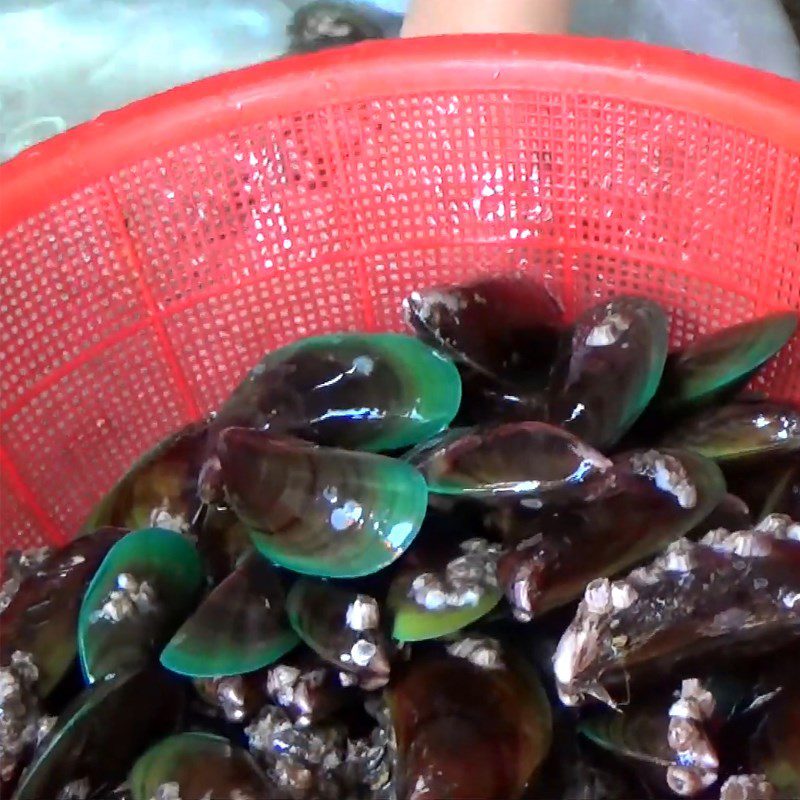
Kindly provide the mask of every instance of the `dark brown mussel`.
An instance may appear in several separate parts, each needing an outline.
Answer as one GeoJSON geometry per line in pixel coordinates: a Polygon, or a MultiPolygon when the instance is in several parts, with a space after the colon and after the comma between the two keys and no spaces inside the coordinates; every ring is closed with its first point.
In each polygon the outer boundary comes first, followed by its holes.
{"type": "Polygon", "coordinates": [[[267,701],[265,685],[268,669],[267,668],[250,673],[213,678],[198,678],[193,681],[194,688],[204,704],[202,713],[219,717],[229,722],[240,723],[249,721],[267,701]]]}
{"type": "Polygon", "coordinates": [[[605,450],[616,444],[638,419],[654,396],[662,375],[667,354],[668,336],[667,317],[660,306],[645,298],[622,296],[593,307],[578,317],[570,335],[564,337],[552,372],[549,390],[550,421],[565,428],[598,449],[605,450]]]}
{"type": "Polygon", "coordinates": [[[741,402],[719,407],[712,407],[693,416],[673,428],[663,439],[664,446],[687,448],[724,463],[745,459],[760,459],[800,452],[800,409],[791,404],[766,401],[754,402],[741,402]]]}
{"type": "Polygon", "coordinates": [[[438,433],[448,425],[457,412],[461,395],[460,376],[451,361],[425,344],[411,337],[392,333],[370,334],[352,333],[305,338],[268,354],[255,366],[218,411],[209,425],[212,444],[223,429],[234,426],[250,427],[278,433],[291,433],[323,445],[371,451],[393,450],[411,446],[438,433]]]}
{"type": "Polygon", "coordinates": [[[775,313],[715,332],[696,340],[680,351],[669,355],[656,399],[656,405],[665,410],[678,411],[711,401],[732,393],[746,384],[753,374],[780,350],[796,332],[799,314],[788,311],[775,313]]]}
{"type": "Polygon", "coordinates": [[[732,533],[723,529],[711,531],[698,543],[680,539],[648,566],[637,568],[624,579],[612,583],[605,579],[593,581],[587,587],[575,617],[559,643],[552,663],[560,695],[566,705],[579,705],[588,694],[613,706],[625,697],[630,681],[664,673],[679,664],[712,657],[754,655],[784,646],[800,637],[800,543],[797,524],[769,517],[752,530],[732,533]]]}
{"type": "Polygon", "coordinates": [[[796,800],[800,795],[800,684],[797,680],[795,664],[791,683],[787,685],[777,694],[768,707],[765,714],[750,743],[750,768],[754,773],[763,775],[775,790],[775,800],[796,800]]]}
{"type": "Polygon", "coordinates": [[[280,797],[277,788],[269,782],[266,776],[249,753],[222,737],[203,732],[186,732],[163,739],[142,755],[134,765],[130,775],[130,783],[133,800],[174,800],[204,800],[208,798],[234,798],[238,800],[268,800],[280,797]]]}
{"type": "Polygon", "coordinates": [[[61,714],[55,726],[38,748],[34,760],[23,774],[13,800],[40,800],[65,796],[59,793],[70,784],[82,781],[88,794],[104,789],[108,792],[124,780],[132,763],[152,742],[174,731],[183,711],[185,696],[181,687],[162,671],[154,669],[117,676],[89,687],[61,714]]]}
{"type": "Polygon", "coordinates": [[[568,432],[543,422],[521,422],[478,427],[442,438],[437,446],[431,447],[412,460],[425,477],[431,493],[488,498],[513,495],[536,497],[557,502],[591,500],[607,491],[613,483],[612,461],[568,432]]]}
{"type": "Polygon", "coordinates": [[[276,568],[258,553],[252,551],[234,571],[207,596],[197,609],[175,633],[162,652],[160,660],[164,667],[175,673],[201,678],[237,675],[254,671],[274,662],[294,647],[299,641],[290,626],[286,616],[283,586],[276,568]]]}
{"type": "Polygon", "coordinates": [[[0,665],[5,666],[11,663],[12,654],[16,651],[29,654],[38,672],[35,690],[37,695],[44,698],[52,691],[74,662],[77,654],[77,636],[78,618],[82,597],[86,587],[110,549],[127,531],[117,528],[103,528],[75,540],[53,553],[23,579],[17,591],[0,615],[0,665]]]}
{"type": "Polygon", "coordinates": [[[292,626],[300,638],[322,658],[335,666],[346,676],[343,680],[369,690],[380,688],[389,681],[391,645],[383,630],[379,606],[375,598],[319,581],[301,578],[291,587],[287,599],[287,611],[292,626]]]}
{"type": "Polygon", "coordinates": [[[460,541],[436,542],[434,547],[417,547],[413,558],[406,559],[392,581],[388,594],[387,605],[392,613],[392,635],[397,641],[410,642],[439,638],[456,632],[489,614],[498,604],[502,597],[497,578],[497,562],[502,550],[501,546],[481,538],[460,541]]]}
{"type": "Polygon", "coordinates": [[[425,798],[442,798],[478,800],[512,800],[521,796],[550,748],[552,722],[549,704],[536,676],[491,639],[462,639],[450,644],[447,653],[416,654],[393,681],[388,694],[388,703],[396,737],[398,757],[397,795],[400,800],[421,800],[425,798]]]}
{"type": "Polygon", "coordinates": [[[193,422],[166,438],[139,460],[105,496],[93,510],[82,528],[82,532],[90,532],[102,526],[117,526],[133,530],[154,527],[188,533],[201,505],[197,493],[197,479],[205,454],[207,431],[206,422],[193,422]]]}
{"type": "Polygon", "coordinates": [[[498,576],[516,617],[524,621],[576,599],[590,580],[615,574],[652,555],[698,526],[718,506],[725,494],[725,484],[720,468],[713,462],[692,452],[673,450],[639,450],[614,457],[615,490],[592,502],[561,509],[530,510],[521,504],[500,506],[489,517],[510,548],[499,561],[498,576]]]}
{"type": "Polygon", "coordinates": [[[693,797],[703,792],[717,781],[720,770],[720,759],[716,736],[720,727],[733,713],[735,702],[745,694],[744,686],[734,679],[732,688],[724,677],[706,681],[693,678],[682,680],[680,691],[666,698],[663,691],[656,691],[658,698],[626,704],[625,709],[595,713],[582,720],[579,730],[594,743],[635,766],[638,774],[659,793],[668,789],[678,796],[693,797]]]}
{"type": "Polygon", "coordinates": [[[561,308],[544,286],[521,274],[481,278],[469,284],[431,288],[412,293],[403,303],[407,322],[421,338],[443,349],[461,363],[482,374],[526,391],[544,384],[556,350],[563,319],[561,308]]]}
{"type": "Polygon", "coordinates": [[[200,558],[193,544],[184,536],[174,531],[152,528],[127,534],[111,548],[95,574],[82,600],[78,623],[78,647],[82,670],[89,683],[141,667],[155,659],[163,647],[193,608],[199,598],[205,579],[200,558]]]}
{"type": "Polygon", "coordinates": [[[242,521],[251,528],[254,546],[266,557],[293,571],[326,577],[355,577],[370,574],[392,563],[410,546],[422,523],[427,507],[427,488],[421,474],[408,463],[382,456],[314,446],[299,440],[248,429],[231,428],[224,431],[219,440],[220,474],[228,503],[242,521]]]}

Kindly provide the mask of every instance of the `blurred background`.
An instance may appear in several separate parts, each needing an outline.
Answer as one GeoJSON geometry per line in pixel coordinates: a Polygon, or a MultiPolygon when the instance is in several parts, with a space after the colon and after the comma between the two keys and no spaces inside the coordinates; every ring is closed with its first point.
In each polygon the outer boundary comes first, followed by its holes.
{"type": "MultiPolygon", "coordinates": [[[[296,52],[310,51],[369,38],[397,36],[409,0],[357,0],[353,2],[294,0],[4,0],[0,5],[0,160],[6,160],[26,147],[127,102],[202,77],[296,52]]],[[[572,29],[575,34],[639,40],[704,53],[800,79],[800,0],[577,0],[572,29]]]]}

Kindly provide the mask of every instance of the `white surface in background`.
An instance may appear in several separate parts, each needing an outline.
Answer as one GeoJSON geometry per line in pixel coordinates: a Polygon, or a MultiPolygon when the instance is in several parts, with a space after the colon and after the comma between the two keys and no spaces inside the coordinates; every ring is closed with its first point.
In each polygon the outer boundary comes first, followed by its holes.
{"type": "MultiPolygon", "coordinates": [[[[191,80],[279,56],[287,49],[286,28],[293,10],[308,0],[0,0],[0,161],[9,158],[21,149],[111,108],[191,80]]],[[[800,52],[778,0],[577,0],[574,32],[665,44],[707,53],[800,79],[800,52]]],[[[406,9],[409,0],[365,0],[369,4],[395,13],[406,9]]]]}

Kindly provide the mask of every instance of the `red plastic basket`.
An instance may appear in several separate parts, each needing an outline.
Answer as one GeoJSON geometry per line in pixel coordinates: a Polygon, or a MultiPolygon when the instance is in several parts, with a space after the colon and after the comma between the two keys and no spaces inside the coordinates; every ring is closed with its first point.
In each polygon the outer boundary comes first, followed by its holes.
{"type": "MultiPolygon", "coordinates": [[[[597,41],[493,36],[386,42],[259,66],[193,84],[111,113],[27,152],[0,169],[1,460],[3,546],[63,540],[74,532],[90,507],[140,453],[177,426],[213,407],[262,353],[297,337],[331,330],[400,328],[400,299],[415,287],[467,278],[481,272],[524,268],[550,284],[571,312],[608,293],[635,292],[657,296],[673,311],[673,343],[778,307],[800,308],[800,84],[712,60],[644,46],[597,41]]],[[[771,393],[800,400],[800,342],[796,341],[762,378],[771,393]]]]}

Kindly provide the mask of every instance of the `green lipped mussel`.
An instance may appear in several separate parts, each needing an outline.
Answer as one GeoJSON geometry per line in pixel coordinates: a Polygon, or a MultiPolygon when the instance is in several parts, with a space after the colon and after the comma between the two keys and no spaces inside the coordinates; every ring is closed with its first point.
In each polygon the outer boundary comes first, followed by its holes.
{"type": "Polygon", "coordinates": [[[15,651],[29,653],[38,671],[36,691],[39,696],[46,698],[64,676],[74,662],[77,654],[77,633],[79,612],[84,591],[99,566],[113,545],[126,534],[125,530],[117,528],[101,528],[95,532],[74,540],[51,555],[21,582],[19,588],[7,607],[0,615],[0,665],[8,665],[15,651]]]}
{"type": "Polygon", "coordinates": [[[545,383],[564,322],[560,306],[544,286],[523,275],[510,274],[484,278],[462,285],[430,288],[413,293],[403,301],[407,323],[423,339],[443,349],[457,360],[482,374],[527,391],[545,383]]]}
{"type": "Polygon", "coordinates": [[[604,450],[615,445],[637,420],[654,396],[663,372],[667,354],[668,325],[666,316],[660,305],[641,297],[621,296],[594,306],[578,317],[570,335],[564,337],[551,375],[549,413],[550,421],[563,427],[598,449],[604,450]]]}
{"type": "Polygon", "coordinates": [[[448,425],[457,412],[461,395],[460,377],[452,362],[425,344],[407,336],[389,333],[373,334],[347,333],[306,338],[268,354],[259,362],[220,408],[209,425],[212,441],[227,427],[241,426],[297,435],[320,444],[375,452],[404,448],[435,435],[448,425]]]}
{"type": "Polygon", "coordinates": [[[369,691],[380,688],[389,681],[391,646],[384,632],[378,603],[370,596],[340,588],[328,583],[301,578],[292,586],[287,598],[287,611],[292,626],[301,639],[322,658],[353,678],[349,681],[369,691]]]}
{"type": "Polygon", "coordinates": [[[219,440],[220,473],[227,501],[239,518],[251,527],[254,545],[261,553],[282,566],[300,573],[339,578],[368,575],[390,564],[409,547],[424,519],[427,503],[427,489],[423,477],[409,464],[382,456],[314,446],[295,439],[247,429],[233,428],[225,430],[219,440]]]}
{"type": "Polygon", "coordinates": [[[388,702],[397,742],[399,765],[397,789],[400,800],[434,797],[455,800],[511,800],[520,797],[550,748],[552,722],[549,705],[535,675],[505,652],[496,641],[489,639],[461,639],[448,646],[448,653],[415,656],[392,682],[388,695],[388,702]]]}
{"type": "Polygon", "coordinates": [[[638,450],[613,457],[615,488],[593,502],[556,510],[526,508],[519,504],[501,506],[490,514],[490,526],[496,528],[510,547],[500,560],[498,568],[499,579],[516,617],[524,621],[570,602],[580,596],[588,582],[600,577],[611,576],[650,556],[695,528],[714,511],[725,495],[725,482],[719,467],[712,461],[689,451],[669,450],[638,450]]]}
{"type": "Polygon", "coordinates": [[[152,528],[129,533],[111,548],[94,576],[83,598],[78,621],[78,648],[83,674],[90,683],[139,668],[154,659],[197,602],[203,585],[204,577],[200,558],[195,548],[185,537],[173,531],[152,528]]]}
{"type": "Polygon", "coordinates": [[[161,664],[173,672],[194,677],[217,677],[252,672],[274,662],[295,646],[299,640],[290,627],[286,617],[283,587],[276,569],[258,553],[251,553],[233,572],[208,595],[194,613],[177,631],[161,653],[161,664]]]}
{"type": "Polygon", "coordinates": [[[425,477],[430,491],[434,493],[481,497],[493,497],[513,495],[554,499],[563,503],[569,500],[591,500],[606,491],[613,481],[612,462],[604,456],[569,433],[549,424],[538,422],[520,422],[467,429],[451,436],[445,436],[412,460],[425,477]]]}
{"type": "Polygon", "coordinates": [[[130,774],[130,782],[133,800],[149,800],[174,797],[184,800],[202,800],[206,798],[240,800],[268,800],[280,797],[277,788],[272,784],[247,751],[222,737],[202,732],[187,732],[168,737],[152,747],[137,760],[130,774]]]}
{"type": "Polygon", "coordinates": [[[172,732],[177,726],[185,704],[185,696],[180,686],[159,669],[124,674],[97,683],[84,690],[59,717],[58,722],[40,746],[32,763],[24,773],[14,795],[14,800],[40,800],[60,797],[61,789],[74,781],[86,780],[90,792],[116,787],[124,780],[133,761],[155,740],[172,732]]]}
{"type": "Polygon", "coordinates": [[[736,325],[697,339],[680,351],[669,355],[655,403],[661,408],[674,411],[709,402],[736,390],[745,384],[761,366],[776,354],[789,340],[797,329],[799,315],[795,312],[778,312],[736,325]]]}

